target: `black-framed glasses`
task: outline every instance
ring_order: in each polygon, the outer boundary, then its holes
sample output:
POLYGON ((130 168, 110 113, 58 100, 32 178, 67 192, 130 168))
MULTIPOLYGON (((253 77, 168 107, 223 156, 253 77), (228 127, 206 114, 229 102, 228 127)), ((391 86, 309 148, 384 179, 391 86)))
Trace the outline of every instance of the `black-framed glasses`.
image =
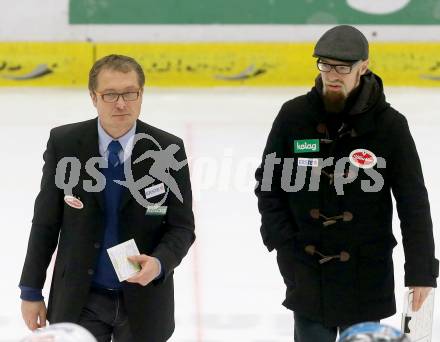
POLYGON ((122 97, 124 101, 136 101, 139 97, 141 89, 137 90, 139 91, 135 91, 120 93, 100 93, 96 91, 94 92, 101 97, 104 102, 110 103, 114 103, 118 101, 120 96, 121 97, 122 97))
POLYGON ((317 62, 317 69, 323 72, 330 72, 332 68, 333 69, 339 74, 350 74, 354 66, 361 62, 360 60, 351 64, 347 65, 338 65, 326 63, 318 59, 317 62))

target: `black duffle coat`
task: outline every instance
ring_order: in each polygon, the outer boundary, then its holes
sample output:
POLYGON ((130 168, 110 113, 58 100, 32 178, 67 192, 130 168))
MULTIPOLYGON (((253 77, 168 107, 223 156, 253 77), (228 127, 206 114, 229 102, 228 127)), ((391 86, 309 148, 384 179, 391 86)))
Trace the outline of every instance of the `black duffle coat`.
POLYGON ((397 243, 392 231, 392 219, 393 209, 391 193, 394 195, 400 220, 405 256, 405 286, 436 286, 438 263, 434 255, 434 242, 429 202, 418 154, 405 117, 394 109, 386 102, 380 77, 368 71, 362 78, 355 95, 351 97, 342 113, 327 113, 322 102, 322 82, 319 76, 311 92, 284 103, 274 122, 264 151, 262 163, 256 172, 258 205, 262 217, 261 232, 264 243, 270 251, 276 249, 279 268, 287 287, 284 306, 306 317, 330 327, 350 324, 362 321, 377 320, 393 315, 396 311, 394 287, 392 252, 397 243), (301 183, 300 174, 305 174, 303 187, 298 187, 301 183), (319 180, 318 187, 312 179, 319 180), (281 160, 273 161, 274 155, 281 160))

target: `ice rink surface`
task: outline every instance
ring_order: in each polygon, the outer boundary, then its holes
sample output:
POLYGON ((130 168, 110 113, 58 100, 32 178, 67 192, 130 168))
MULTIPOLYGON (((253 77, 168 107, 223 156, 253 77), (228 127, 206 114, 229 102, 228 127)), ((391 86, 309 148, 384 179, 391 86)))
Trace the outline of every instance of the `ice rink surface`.
MULTIPOLYGON (((180 136, 184 140, 190 164, 194 196, 197 241, 175 273, 176 330, 170 342, 282 342, 293 341, 293 314, 281 306, 285 288, 275 260, 276 254, 268 252, 262 243, 259 232, 260 219, 253 190, 254 182, 253 172, 259 163, 271 124, 283 102, 307 91, 307 88, 259 89, 242 88, 189 90, 185 89, 146 89, 140 118, 148 123, 180 136)), ((2 166, 0 170, 0 223, 2 234, 0 241, 1 273, 0 287, 2 310, 0 314, 0 342, 17 341, 28 333, 21 319, 18 283, 26 250, 33 211, 33 203, 38 192, 43 162, 42 157, 51 127, 92 118, 97 115, 86 90, 2 88, 0 92, 1 118, 0 126, 2 166)), ((385 92, 390 103, 407 117, 418 149, 430 198, 438 258, 440 254, 440 182, 439 177, 440 115, 438 109, 440 89, 387 88, 385 92)), ((400 244, 394 249, 397 313, 383 322, 400 328, 404 289, 403 278, 404 259, 398 219, 395 214, 394 233, 400 244)), ((440 341, 440 294, 437 292, 433 337, 432 342, 440 341)), ((44 292, 46 299, 51 272, 50 268, 44 292)))

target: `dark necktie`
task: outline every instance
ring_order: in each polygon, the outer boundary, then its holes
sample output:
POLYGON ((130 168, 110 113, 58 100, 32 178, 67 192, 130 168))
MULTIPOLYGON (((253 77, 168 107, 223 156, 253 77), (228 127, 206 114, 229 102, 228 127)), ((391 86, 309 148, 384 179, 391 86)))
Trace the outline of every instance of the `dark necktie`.
POLYGON ((115 167, 119 165, 120 164, 120 160, 118 156, 119 153, 122 149, 122 147, 118 140, 114 140, 108 145, 108 149, 109 153, 108 157, 109 167, 110 165, 114 167, 115 167))

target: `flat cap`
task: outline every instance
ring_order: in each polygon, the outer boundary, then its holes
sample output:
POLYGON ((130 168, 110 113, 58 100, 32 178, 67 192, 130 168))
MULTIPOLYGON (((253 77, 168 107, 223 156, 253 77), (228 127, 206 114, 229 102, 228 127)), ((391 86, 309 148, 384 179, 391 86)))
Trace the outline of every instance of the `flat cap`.
POLYGON ((355 61, 368 59, 369 53, 369 44, 365 36, 359 30, 352 26, 346 25, 340 25, 332 28, 323 34, 316 44, 314 50, 313 57, 324 57, 344 61, 355 61))

